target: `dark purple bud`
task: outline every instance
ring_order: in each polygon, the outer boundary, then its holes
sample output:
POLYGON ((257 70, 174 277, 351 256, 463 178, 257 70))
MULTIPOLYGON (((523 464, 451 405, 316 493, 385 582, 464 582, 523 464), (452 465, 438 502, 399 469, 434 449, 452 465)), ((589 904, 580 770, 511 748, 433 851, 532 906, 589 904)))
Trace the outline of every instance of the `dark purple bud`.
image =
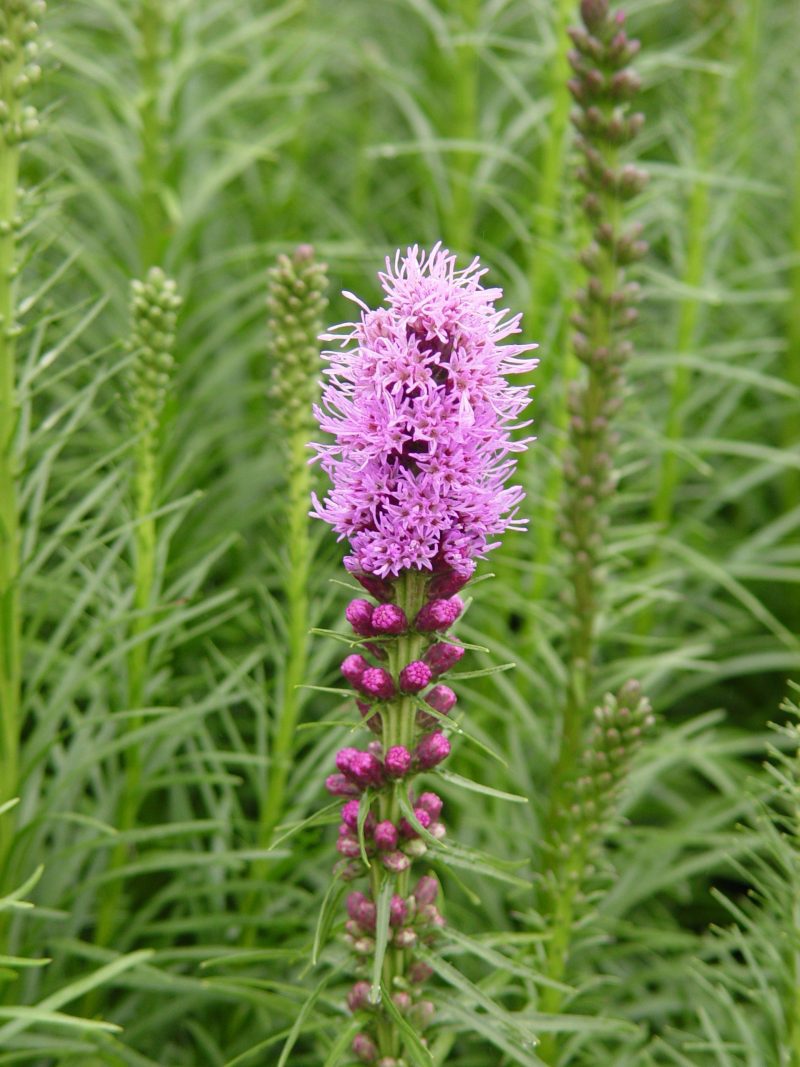
POLYGON ((335 763, 338 770, 347 775, 351 775, 353 760, 361 754, 358 749, 351 747, 345 747, 338 752, 335 758, 335 763))
POLYGON ((408 693, 417 693, 426 688, 432 679, 433 675, 431 668, 427 663, 416 659, 404 667, 400 673, 399 682, 401 690, 408 693))
POLYGON ((369 1005, 370 986, 368 982, 362 980, 355 983, 347 995, 347 1001, 350 1011, 354 1013, 360 1010, 367 1009, 369 1005))
POLYGON ((443 806, 443 801, 438 795, 432 792, 424 792, 418 799, 416 803, 416 807, 427 812, 430 817, 434 820, 438 818, 441 813, 443 806))
POLYGON ((386 635, 399 635, 405 633, 408 627, 408 622, 404 611, 398 606, 394 604, 380 604, 374 611, 371 618, 372 625, 375 633, 386 635))
POLYGON ((350 859, 354 859, 360 856, 360 847, 357 838, 352 835, 339 837, 336 844, 337 851, 343 856, 350 859))
POLYGON ((387 820, 379 822, 375 828, 373 836, 376 847, 381 851, 391 851, 396 849, 398 841, 398 832, 392 821, 387 820))
POLYGON ((408 969, 407 974, 409 981, 413 984, 420 984, 428 980, 434 973, 432 968, 425 962, 418 960, 412 963, 408 969))
POLYGON ((364 648, 377 659, 384 662, 387 658, 387 654, 385 649, 382 645, 371 642, 366 642, 364 648))
POLYGON ((369 667, 369 663, 359 654, 351 654, 345 658, 341 665, 341 673, 345 678, 353 687, 358 688, 361 679, 364 673, 369 667))
POLYGON ((395 893, 392 898, 390 905, 390 926, 402 926, 406 920, 408 913, 408 908, 404 899, 395 893))
MULTIPOLYGON (((413 812, 418 823, 425 829, 429 827, 432 820, 430 814, 424 809, 419 807, 413 812)), ((400 823, 400 830, 403 835, 408 838, 412 838, 417 836, 418 832, 414 825, 403 818, 400 823)))
POLYGON ((403 746, 392 746, 387 752, 384 761, 384 766, 387 774, 393 778, 402 778, 407 774, 411 766, 412 760, 411 753, 403 746))
POLYGON ((364 788, 372 786, 379 787, 384 783, 383 767, 379 760, 369 752, 357 752, 350 762, 350 770, 344 772, 354 779, 356 784, 364 788))
POLYGON ((454 691, 449 687, 445 685, 436 685, 426 696, 426 701, 431 707, 442 715, 448 715, 457 702, 457 697, 454 691))
POLYGON ((372 636, 374 633, 371 623, 374 607, 367 601, 363 599, 354 599, 348 605, 345 611, 345 616, 355 632, 360 635, 365 637, 372 636))
POLYGON ((366 901, 365 895, 360 891, 354 891, 347 895, 346 908, 348 914, 351 919, 358 922, 359 910, 366 901))
POLYGON ((435 576, 428 585, 428 593, 433 598, 450 598, 460 591, 470 580, 474 573, 475 563, 470 560, 464 560, 458 567, 451 570, 435 576))
POLYGON ((393 851, 381 855, 381 862, 386 869, 393 873, 400 873, 408 869, 411 865, 411 859, 401 851, 393 851))
POLYGON ((437 642, 428 649, 424 656, 425 663, 429 666, 434 675, 440 675, 451 669, 463 658, 465 652, 464 648, 445 642, 437 642))
POLYGON ((439 884, 436 878, 427 875, 420 878, 414 890, 414 895, 417 905, 421 907, 432 904, 436 901, 439 891, 439 884))
POLYGON ((373 704, 363 701, 357 700, 356 704, 362 716, 365 720, 365 725, 373 732, 377 734, 382 734, 382 718, 379 712, 373 710, 373 704))
POLYGON ((392 600, 393 593, 391 584, 377 576, 365 572, 361 570, 355 557, 348 556, 344 558, 344 566, 372 597, 380 601, 387 602, 392 600))
POLYGON ((447 599, 438 599, 430 601, 422 607, 416 618, 415 623, 417 630, 424 632, 446 631, 454 623, 463 610, 463 603, 459 597, 454 596, 447 599))
POLYGON ((376 667, 368 667, 361 675, 357 684, 361 692, 376 699, 383 700, 391 699, 395 694, 394 682, 391 676, 384 668, 376 667))
POLYGON ((361 1033, 354 1038, 351 1046, 354 1054, 362 1062, 370 1064, 376 1061, 378 1054, 378 1048, 370 1037, 367 1034, 361 1033))
POLYGON ((334 796, 358 796, 360 791, 357 785, 356 785, 342 774, 335 774, 327 777, 325 784, 327 790, 334 796))

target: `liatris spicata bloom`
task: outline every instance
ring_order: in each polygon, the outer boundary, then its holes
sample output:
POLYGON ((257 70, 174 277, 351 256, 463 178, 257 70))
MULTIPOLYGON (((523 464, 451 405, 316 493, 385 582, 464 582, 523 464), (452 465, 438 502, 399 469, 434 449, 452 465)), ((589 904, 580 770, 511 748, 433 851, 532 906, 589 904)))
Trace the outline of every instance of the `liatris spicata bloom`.
POLYGON ((434 791, 417 791, 415 776, 432 773, 450 753, 446 718, 456 704, 456 693, 438 680, 457 664, 465 651, 448 636, 466 606, 458 595, 473 574, 477 559, 495 546, 498 534, 522 524, 517 516, 523 490, 508 483, 515 468, 514 453, 525 446, 511 437, 528 399, 528 389, 509 385, 504 376, 532 369, 536 361, 518 357, 533 346, 501 343, 519 330, 519 317, 495 309, 501 291, 482 287, 479 262, 457 271, 454 257, 438 245, 428 255, 415 247, 391 261, 381 276, 386 305, 373 311, 362 304, 359 322, 340 326, 325 339, 342 343, 339 351, 326 353, 330 366, 317 420, 335 441, 315 446, 333 487, 322 502, 314 496, 314 514, 331 524, 352 549, 344 564, 375 602, 354 598, 345 613, 360 651, 347 656, 340 667, 367 725, 381 737, 363 750, 342 748, 326 784, 330 793, 345 800, 337 846, 341 879, 369 876, 369 892, 349 895, 346 937, 356 957, 357 978, 347 1003, 363 1025, 351 1048, 361 1063, 398 1064, 404 1040, 380 1002, 386 996, 420 1034, 431 1021, 434 1005, 421 994, 431 968, 415 956, 416 946, 430 943, 444 920, 436 905, 440 884, 427 873, 414 882, 411 870, 445 834, 441 799, 434 791))

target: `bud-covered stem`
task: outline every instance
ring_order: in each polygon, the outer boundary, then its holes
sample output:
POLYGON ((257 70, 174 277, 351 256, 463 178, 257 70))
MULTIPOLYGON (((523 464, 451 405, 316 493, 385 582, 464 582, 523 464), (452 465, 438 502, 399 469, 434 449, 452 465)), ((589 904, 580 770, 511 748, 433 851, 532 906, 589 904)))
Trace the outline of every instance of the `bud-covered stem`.
POLYGON ((577 105, 572 115, 583 160, 577 176, 586 191, 582 206, 591 230, 591 240, 580 256, 587 275, 585 287, 577 291, 572 350, 585 367, 584 379, 572 383, 568 392, 569 438, 564 467, 565 486, 561 517, 561 536, 569 557, 568 677, 560 748, 554 774, 548 833, 553 829, 553 818, 563 799, 563 790, 575 770, 591 688, 600 592, 602 551, 608 519, 606 504, 614 491, 613 456, 618 440, 611 423, 622 402, 623 368, 632 346, 622 338, 635 319, 636 287, 626 282, 626 266, 643 256, 646 247, 639 239, 639 226, 625 226, 623 205, 643 187, 645 175, 625 159, 622 148, 631 142, 642 125, 642 115, 630 112, 630 104, 640 82, 628 65, 639 46, 624 33, 622 16, 612 14, 607 0, 584 0, 580 7, 584 25, 569 32, 575 48, 568 56, 575 75, 569 84, 577 105))
MULTIPOLYGON (((555 1014, 562 1010, 564 995, 563 983, 568 965, 574 927, 592 869, 591 864, 615 824, 620 794, 624 787, 632 759, 654 722, 650 705, 637 682, 629 681, 616 696, 607 694, 602 704, 595 709, 593 729, 579 762, 580 775, 564 795, 563 805, 556 813, 557 827, 550 840, 549 868, 544 874, 544 892, 549 924, 545 953, 544 975, 553 982, 543 987, 541 1010, 555 1014)), ((543 1034, 538 1054, 546 1064, 558 1063, 559 1041, 556 1033, 543 1034)))
MULTIPOLYGON (((16 443, 19 409, 16 375, 16 338, 20 330, 16 320, 17 235, 20 225, 18 198, 20 145, 35 133, 37 122, 34 109, 22 106, 24 95, 31 83, 37 79, 41 71, 35 62, 38 21, 45 9, 44 2, 32 1, 0 4, 0 804, 9 800, 16 794, 20 721, 21 654, 20 645, 20 547, 18 477, 20 463, 16 443)), ((0 821, 0 875, 4 867, 14 822, 7 817, 0 821)))

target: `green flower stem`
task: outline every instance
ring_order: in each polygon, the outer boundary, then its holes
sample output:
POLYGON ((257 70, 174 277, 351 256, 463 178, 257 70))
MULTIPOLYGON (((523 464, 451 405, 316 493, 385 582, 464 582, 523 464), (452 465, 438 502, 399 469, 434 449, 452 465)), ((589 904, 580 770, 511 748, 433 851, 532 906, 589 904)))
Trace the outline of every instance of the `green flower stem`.
MULTIPOLYGON (((402 745, 412 751, 417 730, 415 697, 406 695, 384 705, 382 709, 383 732, 382 741, 384 752, 393 746, 402 745)), ((395 679, 406 664, 420 659, 427 642, 424 636, 410 632, 387 644, 388 670, 395 679)), ((416 572, 408 572, 396 581, 396 602, 410 620, 414 620, 425 600, 426 575, 416 572)), ((393 1022, 384 1012, 377 1026, 378 1041, 381 1054, 385 1056, 397 1056, 401 1054, 400 1037, 393 1022)), ((405 950, 394 947, 387 951, 383 966, 383 983, 388 990, 392 990, 396 978, 404 976, 405 950)), ((379 800, 379 820, 391 820, 396 826, 401 815, 395 790, 388 794, 384 791, 379 800)), ((405 898, 409 894, 410 871, 406 869, 394 877, 397 894, 405 898)), ((377 863, 370 868, 373 899, 377 902, 381 876, 377 863)))
MULTIPOLYGON (((789 272, 789 293, 786 330, 787 341, 786 362, 786 379, 800 390, 800 133, 798 133, 795 155, 794 173, 795 177, 792 193, 790 238, 793 262, 789 272)), ((796 450, 798 446, 797 413, 797 402, 792 400, 783 424, 783 443, 788 450, 796 450)), ((794 507, 800 497, 800 472, 788 468, 784 481, 784 492, 787 509, 794 507)), ((800 131, 800 116, 797 124, 800 131)))
MULTIPOLYGON (((18 404, 16 393, 14 280, 15 276, 17 199, 19 167, 19 143, 8 143, 5 132, 8 124, 19 122, 21 107, 12 85, 23 69, 21 49, 15 61, 0 64, 0 98, 9 110, 8 123, 0 137, 0 804, 11 799, 16 792, 20 720, 20 683, 19 524, 17 492, 17 458, 15 450, 18 404)), ((3 871, 13 829, 11 818, 0 819, 0 875, 3 871)))
POLYGON ((149 267, 163 262, 168 240, 168 221, 164 207, 163 185, 164 177, 164 138, 160 110, 162 42, 165 21, 163 0, 142 0, 138 16, 139 44, 138 64, 140 94, 138 108, 140 135, 140 149, 139 166, 140 192, 139 220, 140 228, 140 267, 143 272, 149 267))

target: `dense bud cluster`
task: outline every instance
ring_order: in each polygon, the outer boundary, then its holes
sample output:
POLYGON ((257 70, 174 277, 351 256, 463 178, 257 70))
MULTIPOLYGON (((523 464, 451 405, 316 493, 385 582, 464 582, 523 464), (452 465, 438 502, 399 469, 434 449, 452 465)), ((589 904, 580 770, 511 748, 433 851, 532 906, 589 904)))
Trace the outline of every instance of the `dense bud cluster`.
POLYGON ((173 372, 176 321, 181 302, 175 281, 167 276, 159 267, 152 267, 144 281, 134 280, 131 285, 131 333, 129 345, 133 358, 129 373, 129 393, 127 400, 131 407, 136 428, 141 432, 151 433, 156 429, 164 406, 173 372))
POLYGON ((553 840, 558 852, 555 861, 577 878, 592 872, 586 865, 615 821, 615 808, 632 760, 644 738, 653 728, 655 720, 650 703, 642 693, 640 684, 632 679, 624 685, 616 695, 608 694, 594 712, 594 721, 580 762, 579 775, 572 785, 561 819, 561 833, 553 840))
POLYGON ((607 0, 587 0, 580 6, 584 25, 570 30, 574 48, 568 56, 574 75, 568 84, 577 104, 571 118, 578 132, 577 145, 584 159, 577 176, 587 191, 582 204, 592 229, 592 239, 579 258, 587 273, 586 283, 577 293, 572 348, 586 368, 586 377, 569 388, 570 447, 564 463, 565 491, 560 522, 562 541, 571 556, 572 660, 585 660, 590 651, 599 580, 599 568, 607 519, 602 503, 613 494, 616 484, 612 462, 618 439, 611 426, 622 401, 624 367, 632 348, 623 335, 636 320, 637 285, 627 281, 624 268, 642 257, 648 248, 641 238, 640 224, 622 224, 622 204, 643 189, 647 175, 623 157, 622 151, 640 131, 644 116, 629 109, 640 80, 627 65, 640 48, 624 31, 624 15, 611 13, 607 0))
POLYGON ((322 315, 326 307, 327 267, 315 259, 312 246, 305 244, 297 247, 291 256, 283 253, 268 273, 268 294, 267 301, 272 357, 271 395, 277 413, 286 428, 293 429, 300 420, 303 426, 310 422, 312 405, 317 397, 319 369, 319 345, 317 339, 322 329, 322 315))
POLYGON ((42 72, 38 62, 39 47, 37 41, 40 21, 46 10, 45 0, 10 0, 0 8, 0 85, 4 90, 0 99, 0 141, 8 148, 30 139, 38 133, 39 125, 36 108, 22 105, 21 100, 39 80, 42 72))

